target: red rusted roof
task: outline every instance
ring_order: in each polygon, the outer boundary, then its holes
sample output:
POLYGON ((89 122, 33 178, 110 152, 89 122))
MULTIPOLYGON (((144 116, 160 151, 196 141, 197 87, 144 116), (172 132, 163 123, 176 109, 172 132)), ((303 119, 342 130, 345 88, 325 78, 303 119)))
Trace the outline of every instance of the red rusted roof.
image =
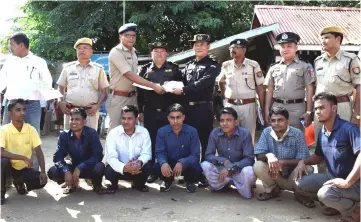
POLYGON ((326 26, 335 25, 342 27, 346 31, 342 45, 359 46, 361 45, 361 31, 360 27, 361 21, 360 12, 361 12, 360 8, 338 7, 325 7, 303 6, 290 6, 268 5, 256 5, 252 25, 252 29, 257 27, 264 26, 276 23, 280 24, 280 28, 268 34, 273 45, 278 45, 274 38, 280 33, 290 31, 299 34, 301 38, 299 45, 302 46, 317 46, 321 45, 319 32, 326 26))

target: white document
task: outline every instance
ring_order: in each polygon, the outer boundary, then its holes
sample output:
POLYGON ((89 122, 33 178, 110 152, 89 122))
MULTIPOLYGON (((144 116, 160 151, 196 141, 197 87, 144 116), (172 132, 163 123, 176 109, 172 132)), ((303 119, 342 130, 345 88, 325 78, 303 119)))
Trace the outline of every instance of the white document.
POLYGON ((179 81, 168 81, 170 82, 165 82, 163 86, 163 88, 164 88, 166 92, 173 92, 175 88, 176 89, 182 89, 184 86, 183 82, 179 81))
POLYGON ((135 83, 131 84, 136 87, 137 87, 147 90, 154 90, 152 88, 145 86, 135 83))

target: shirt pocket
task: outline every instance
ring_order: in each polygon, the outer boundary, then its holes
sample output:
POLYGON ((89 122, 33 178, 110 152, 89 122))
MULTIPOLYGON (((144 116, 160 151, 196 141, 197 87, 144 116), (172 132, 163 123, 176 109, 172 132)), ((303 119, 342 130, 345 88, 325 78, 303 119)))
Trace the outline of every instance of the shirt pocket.
POLYGON ((340 64, 342 65, 337 65, 335 69, 335 73, 332 73, 331 78, 332 78, 331 80, 332 82, 337 84, 341 86, 348 86, 352 83, 351 78, 349 71, 349 68, 344 65, 340 64))
POLYGON ((335 161, 339 163, 344 163, 344 162, 349 160, 348 158, 350 153, 346 151, 348 151, 349 147, 347 143, 348 142, 342 141, 333 140, 330 145, 331 145, 331 150, 333 151, 332 155, 335 161))
POLYGON ((272 76, 274 80, 274 82, 275 90, 279 90, 282 86, 284 83, 283 73, 280 71, 274 71, 272 74, 272 76))
POLYGON ((225 81, 227 86, 231 87, 236 85, 236 79, 234 74, 232 73, 234 72, 229 72, 231 71, 225 73, 225 81))
POLYGON ((304 74, 302 70, 293 70, 295 71, 291 72, 291 78, 295 80, 293 82, 292 80, 292 85, 294 85, 296 89, 304 89, 305 87, 304 74))
POLYGON ((252 72, 248 72, 243 75, 245 79, 246 84, 249 89, 255 90, 255 82, 254 73, 252 72))
POLYGON ((89 71, 87 78, 88 76, 87 87, 92 91, 98 91, 99 82, 98 81, 98 72, 99 70, 94 68, 89 71))
POLYGON ((69 88, 73 88, 77 86, 79 82, 79 76, 76 72, 76 74, 72 73, 70 73, 68 79, 68 86, 69 88))

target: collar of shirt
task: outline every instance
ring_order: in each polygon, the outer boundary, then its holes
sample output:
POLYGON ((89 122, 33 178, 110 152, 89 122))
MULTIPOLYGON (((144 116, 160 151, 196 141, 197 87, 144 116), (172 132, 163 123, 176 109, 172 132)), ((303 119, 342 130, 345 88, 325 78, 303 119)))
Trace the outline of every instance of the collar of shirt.
MULTIPOLYGON (((300 60, 297 55, 293 58, 291 65, 293 62, 300 63, 300 60)), ((286 64, 284 62, 284 58, 282 57, 281 61, 280 59, 280 64, 286 64)))
POLYGON ((136 134, 141 133, 141 132, 140 128, 136 125, 135 124, 135 129, 134 133, 130 136, 127 134, 126 133, 124 130, 123 126, 120 125, 119 129, 118 130, 118 131, 120 135, 124 134, 126 136, 130 137, 134 137, 136 134))
MULTIPOLYGON (((183 123, 180 133, 185 132, 189 132, 189 130, 188 125, 184 124, 183 123)), ((170 124, 169 123, 166 127, 166 131, 169 133, 173 133, 174 134, 173 130, 170 124)))
POLYGON ((207 62, 208 59, 209 61, 209 56, 208 55, 206 56, 200 60, 197 60, 195 57, 194 62, 197 63, 202 63, 207 62))
POLYGON ((127 50, 129 49, 127 48, 121 43, 119 43, 117 47, 118 48, 121 50, 128 52, 130 52, 130 53, 134 51, 135 53, 135 49, 133 46, 131 51, 127 50))
MULTIPOLYGON (((84 126, 83 131, 82 129, 81 137, 86 136, 87 132, 87 126, 84 126)), ((68 133, 69 133, 71 138, 75 138, 75 136, 74 132, 70 129, 68 133)))
MULTIPOLYGON (((336 131, 341 126, 341 122, 340 119, 339 114, 337 114, 333 126, 331 133, 332 135, 332 132, 336 131)), ((329 137, 328 133, 327 135, 327 129, 326 131, 325 125, 323 125, 321 131, 322 129, 322 133, 326 136, 329 137)))
POLYGON ((18 133, 22 134, 26 134, 26 130, 28 126, 26 123, 23 123, 23 125, 21 130, 20 133, 14 125, 13 124, 11 120, 10 125, 10 130, 12 134, 20 134, 18 133))
POLYGON ((247 58, 244 58, 244 59, 241 65, 239 66, 237 66, 236 62, 233 58, 232 62, 234 67, 238 69, 239 68, 244 67, 242 66, 246 66, 246 62, 247 58))
POLYGON ((75 60, 75 65, 78 66, 84 67, 85 68, 89 66, 94 66, 93 62, 91 60, 88 64, 84 65, 81 65, 78 59, 76 62, 75 60))
MULTIPOLYGON (((240 134, 240 131, 239 126, 237 126, 231 137, 232 138, 236 136, 238 136, 239 138, 240 134)), ((221 127, 220 129, 219 127, 220 131, 217 135, 218 137, 222 136, 227 137, 225 133, 221 130, 221 127)))
POLYGON ((324 57, 323 58, 329 61, 330 60, 333 58, 335 58, 339 60, 341 60, 341 56, 343 52, 341 49, 335 54, 336 55, 332 57, 331 58, 327 52, 325 54, 324 52, 324 57))
POLYGON ((152 60, 150 67, 148 68, 153 69, 160 69, 158 70, 163 69, 165 69, 167 66, 167 61, 165 61, 165 63, 159 68, 157 67, 153 61, 152 60))
POLYGON ((278 142, 282 142, 286 137, 287 136, 291 136, 292 132, 291 133, 290 128, 289 125, 286 131, 280 139, 278 139, 278 138, 275 131, 271 128, 271 130, 270 135, 278 142))

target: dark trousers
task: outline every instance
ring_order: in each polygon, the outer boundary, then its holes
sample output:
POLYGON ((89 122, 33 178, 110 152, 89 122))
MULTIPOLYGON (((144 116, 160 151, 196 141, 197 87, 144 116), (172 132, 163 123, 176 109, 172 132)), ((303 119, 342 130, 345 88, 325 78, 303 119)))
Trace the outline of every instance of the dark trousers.
POLYGON ((26 185, 27 191, 29 191, 43 188, 46 184, 41 185, 40 183, 40 179, 39 177, 40 173, 39 171, 34 169, 35 168, 26 168, 19 170, 14 169, 11 165, 11 163, 9 159, 5 158, 1 158, 1 194, 4 195, 6 191, 6 180, 8 177, 12 177, 14 179, 14 183, 25 183, 26 185))
POLYGON ((186 115, 185 122, 193 127, 197 129, 198 132, 201 145, 201 153, 202 155, 201 158, 204 162, 205 152, 207 148, 209 136, 213 129, 213 118, 214 120, 213 111, 213 107, 212 103, 208 103, 204 104, 201 104, 192 106, 188 105, 186 107, 186 115))
MULTIPOLYGON (((199 163, 194 163, 196 164, 191 165, 186 168, 183 167, 183 169, 181 175, 184 176, 184 181, 190 183, 195 183, 199 181, 201 177, 202 173, 202 171, 201 167, 199 163)), ((167 177, 163 176, 161 170, 161 165, 160 167, 159 163, 156 163, 154 167, 160 179, 166 182, 169 181, 173 181, 174 179, 174 177, 167 177)), ((173 169, 175 166, 177 162, 170 161, 169 163, 168 161, 169 166, 173 169)))
POLYGON ((156 140, 158 129, 168 124, 169 124, 167 117, 167 113, 166 112, 158 111, 156 109, 149 107, 145 106, 144 111, 144 126, 148 131, 150 135, 152 146, 152 163, 156 162, 155 161, 155 148, 156 140))
POLYGON ((44 123, 45 121, 44 122, 46 113, 45 111, 44 113, 45 109, 45 108, 41 108, 41 113, 40 126, 40 130, 43 130, 44 123))
MULTIPOLYGON (((79 177, 85 179, 92 179, 92 182, 95 188, 101 185, 102 179, 104 172, 105 166, 103 162, 98 162, 94 167, 93 169, 86 169, 82 170, 79 177)), ((58 167, 52 166, 48 171, 48 178, 60 184, 61 184, 65 182, 65 174, 62 170, 57 168, 58 167)), ((75 168, 75 166, 68 164, 67 164, 72 173, 73 172, 75 168)))
POLYGON ((113 187, 117 187, 118 181, 120 180, 131 181, 135 184, 133 185, 140 187, 144 186, 146 182, 149 175, 151 174, 152 170, 152 164, 151 162, 147 162, 142 168, 142 173, 138 175, 133 175, 126 172, 122 172, 124 173, 123 175, 113 170, 113 168, 108 164, 106 168, 105 169, 105 178, 111 182, 112 186, 113 187))

